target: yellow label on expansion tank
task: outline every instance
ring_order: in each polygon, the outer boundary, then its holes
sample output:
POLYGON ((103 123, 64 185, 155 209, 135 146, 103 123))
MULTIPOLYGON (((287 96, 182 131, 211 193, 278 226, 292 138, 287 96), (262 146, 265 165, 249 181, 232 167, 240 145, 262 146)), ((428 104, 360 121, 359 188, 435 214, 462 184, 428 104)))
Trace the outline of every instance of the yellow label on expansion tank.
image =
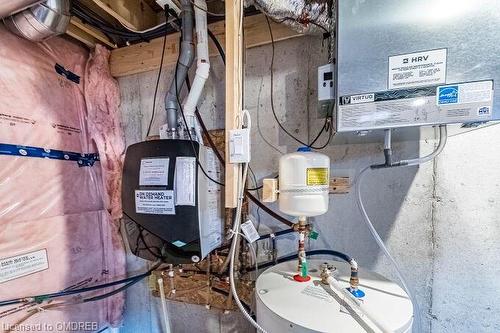
POLYGON ((307 168, 306 177, 307 177, 306 182, 307 186, 318 185, 328 185, 329 181, 329 172, 328 168, 307 168))

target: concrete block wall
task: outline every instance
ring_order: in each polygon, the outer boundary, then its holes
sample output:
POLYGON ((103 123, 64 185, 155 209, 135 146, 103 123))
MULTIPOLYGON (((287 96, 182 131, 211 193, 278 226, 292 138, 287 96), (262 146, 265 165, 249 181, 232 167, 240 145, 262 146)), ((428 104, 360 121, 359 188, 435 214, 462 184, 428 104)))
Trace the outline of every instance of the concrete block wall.
MULTIPOLYGON (((500 257, 500 217, 500 153, 500 126, 492 126, 450 138, 443 154, 434 161, 421 166, 370 172, 363 182, 363 196, 367 210, 376 228, 401 267, 419 301, 423 332, 500 332, 500 280, 496 279, 500 257)), ((327 62, 326 47, 318 37, 303 37, 277 43, 275 49, 274 88, 275 109, 282 124, 304 142, 315 136, 323 121, 316 117, 316 68, 327 62)), ((270 69, 271 49, 270 45, 247 50, 246 62, 245 105, 252 115, 252 168, 259 182, 276 171, 279 157, 284 153, 295 150, 299 144, 278 129, 270 108, 270 69)), ((311 249, 328 248, 347 252, 358 259, 361 266, 395 278, 394 270, 378 248, 361 218, 352 190, 348 195, 332 195, 328 214, 315 218, 313 222, 320 238, 307 244, 311 249)), ((121 109, 127 144, 144 140, 152 109, 152 100, 157 72, 154 71, 120 78, 122 101, 121 109)), ((331 157, 332 175, 353 177, 366 166, 383 160, 381 144, 329 145, 323 152, 331 157)), ((159 308, 158 301, 150 297, 144 284, 129 290, 123 332, 162 332, 158 319, 159 308)), ((224 100, 223 65, 219 58, 213 57, 212 73, 199 108, 209 128, 222 128, 224 124, 223 112, 224 100)), ((212 317, 208 320, 200 320, 198 327, 192 327, 187 331, 212 332, 251 332, 249 326, 241 320, 229 320, 219 313, 207 313, 200 307, 174 305, 173 316, 182 322, 185 313, 212 317)), ((411 158, 431 152, 435 145, 435 140, 395 143, 395 158, 411 158)), ((157 99, 156 112, 163 112, 163 98, 172 77, 173 67, 164 68, 157 99)), ((278 240, 279 253, 283 255, 295 251, 296 237, 291 235, 278 240)), ((253 207, 252 213, 264 226, 276 230, 283 227, 253 207)), ((145 264, 131 255, 129 259, 131 269, 138 269, 145 264)), ((183 332, 182 325, 174 332, 183 332)))

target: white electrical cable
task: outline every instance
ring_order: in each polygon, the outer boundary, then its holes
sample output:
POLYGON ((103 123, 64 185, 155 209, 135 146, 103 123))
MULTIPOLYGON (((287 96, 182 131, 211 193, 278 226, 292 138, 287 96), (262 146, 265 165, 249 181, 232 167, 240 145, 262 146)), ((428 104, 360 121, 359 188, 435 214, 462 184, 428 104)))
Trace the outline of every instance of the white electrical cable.
MULTIPOLYGON (((234 265, 237 242, 240 234, 239 230, 240 228, 241 216, 244 194, 245 185, 248 169, 248 163, 244 163, 242 176, 238 180, 238 199, 234 223, 232 230, 233 236, 229 255, 230 257, 229 271, 231 294, 232 292, 235 302, 245 318, 260 332, 267 333, 251 316, 246 310, 240 300, 236 289, 234 273, 234 265)), ((243 110, 243 117, 247 118, 247 126, 250 130, 251 125, 250 120, 250 116, 248 110, 243 110)))
MULTIPOLYGON (((414 315, 417 328, 416 332, 421 332, 421 318, 418 303, 414 295, 409 288, 407 282, 402 273, 398 264, 392 256, 374 227, 367 213, 362 201, 361 190, 362 179, 366 171, 370 169, 369 165, 359 173, 355 181, 356 185, 355 189, 357 204, 363 216, 364 221, 378 245, 395 268, 399 279, 405 291, 408 295, 413 305, 414 315)), ((400 161, 407 163, 402 166, 409 166, 416 165, 431 161, 433 159, 441 153, 447 141, 447 130, 446 125, 442 125, 439 127, 440 131, 440 137, 438 147, 430 154, 421 158, 410 160, 406 160, 400 161)))

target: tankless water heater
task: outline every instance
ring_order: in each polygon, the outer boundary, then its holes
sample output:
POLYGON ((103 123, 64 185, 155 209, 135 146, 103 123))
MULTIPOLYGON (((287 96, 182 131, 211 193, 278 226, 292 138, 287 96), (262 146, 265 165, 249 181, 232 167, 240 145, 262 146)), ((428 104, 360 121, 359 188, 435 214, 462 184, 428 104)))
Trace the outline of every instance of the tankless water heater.
POLYGON ((500 119, 500 94, 494 92, 500 88, 500 1, 490 0, 468 1, 442 0, 338 0, 337 37, 337 60, 336 85, 337 107, 336 118, 337 130, 341 132, 454 123, 480 123, 500 119))

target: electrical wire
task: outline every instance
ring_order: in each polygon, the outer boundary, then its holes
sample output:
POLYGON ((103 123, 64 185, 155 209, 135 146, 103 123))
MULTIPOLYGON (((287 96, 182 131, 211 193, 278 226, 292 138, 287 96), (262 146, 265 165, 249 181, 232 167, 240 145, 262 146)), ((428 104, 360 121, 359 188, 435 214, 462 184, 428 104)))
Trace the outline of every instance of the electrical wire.
MULTIPOLYGON (((272 51, 270 67, 270 101, 272 113, 274 118, 278 125, 286 134, 297 142, 304 146, 309 147, 313 149, 322 149, 326 147, 330 141, 333 131, 331 128, 330 132, 330 136, 326 144, 320 147, 314 147, 313 144, 309 144, 301 140, 296 137, 291 133, 282 125, 277 116, 274 105, 274 68, 275 46, 273 34, 269 19, 267 16, 265 16, 268 27, 271 40, 271 45, 272 51)), ((316 137, 315 142, 323 132, 325 128, 325 125, 320 131, 316 137)))
MULTIPOLYGON (((176 29, 170 29, 166 23, 159 26, 151 30, 149 29, 144 32, 132 31, 121 28, 117 28, 111 25, 104 19, 79 1, 73 1, 71 8, 71 13, 80 19, 85 23, 89 24, 97 28, 107 35, 122 39, 124 39, 126 43, 138 41, 147 41, 164 35, 170 32, 174 32, 176 29)), ((168 12, 174 17, 176 17, 175 13, 169 7, 168 12)))
MULTIPOLYGON (((180 52, 179 52, 176 63, 174 78, 175 82, 176 98, 179 106, 180 112, 185 128, 186 132, 187 132, 192 149, 195 156, 196 162, 198 166, 206 178, 217 184, 224 187, 224 184, 210 177, 204 169, 199 160, 198 152, 195 147, 193 141, 192 135, 191 135, 189 126, 186 119, 182 105, 179 98, 179 88, 177 82, 177 71, 180 59, 180 52)), ((181 40, 182 38, 182 30, 181 32, 181 40)))
POLYGON ((225 54, 224 50, 222 46, 214 34, 208 29, 207 30, 208 34, 210 38, 211 38, 217 49, 224 65, 225 65, 225 54))
MULTIPOLYGON (((167 37, 166 33, 163 40, 163 43, 161 57, 155 88, 153 100, 153 105, 151 117, 148 127, 147 131, 146 138, 149 136, 151 128, 155 114, 156 103, 156 99, 159 86, 159 83, 161 76, 163 64, 165 51, 167 37)), ((168 13, 167 4, 164 8, 165 18, 166 21, 168 21, 168 13)))
POLYGON ((197 5, 194 0, 190 0, 190 1, 193 5, 194 6, 199 9, 205 12, 209 15, 216 17, 225 17, 225 14, 223 13, 214 13, 207 10, 197 5))
MULTIPOLYGON (((156 269, 162 264, 158 263, 146 272, 138 275, 115 281, 98 285, 76 289, 71 289, 53 293, 30 296, 13 299, 4 301, 0 301, 0 307, 3 306, 25 303, 32 301, 39 303, 43 302, 43 301, 72 295, 89 292, 111 287, 120 284, 126 283, 127 288, 148 276, 156 269)), ((124 290, 122 286, 119 291, 124 290)))
MULTIPOLYGON (((278 221, 292 228, 293 223, 287 219, 278 214, 269 208, 261 202, 247 190, 245 191, 245 195, 260 208, 273 218, 278 221)), ((196 108, 195 114, 200 125, 206 138, 214 152, 219 161, 224 168, 225 162, 223 156, 219 152, 208 131, 198 110, 196 108)), ((225 64, 225 53, 222 47, 218 48, 221 57, 225 64)), ((216 38, 214 42, 220 45, 216 38)))

